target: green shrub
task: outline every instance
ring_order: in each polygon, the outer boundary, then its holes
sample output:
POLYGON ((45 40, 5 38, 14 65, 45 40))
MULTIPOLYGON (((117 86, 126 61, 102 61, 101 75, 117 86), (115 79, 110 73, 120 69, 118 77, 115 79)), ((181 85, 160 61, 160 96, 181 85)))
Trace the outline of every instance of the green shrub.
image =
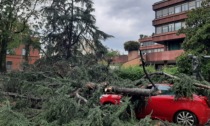
POLYGON ((179 73, 178 72, 177 68, 178 70, 177 66, 164 66, 162 70, 163 72, 174 75, 179 73))
MULTIPOLYGON (((124 79, 128 79, 133 80, 131 81, 137 80, 143 77, 144 76, 144 72, 142 67, 140 66, 133 66, 131 67, 121 67, 119 71, 117 72, 118 76, 124 79)), ((155 72, 155 70, 153 66, 149 66, 147 67, 146 68, 146 69, 148 73, 155 72)))
POLYGON ((124 48, 126 51, 130 51, 139 50, 140 45, 139 44, 138 42, 134 41, 129 41, 124 43, 124 48))
POLYGON ((190 58, 188 57, 188 53, 185 53, 183 54, 177 58, 177 69, 179 73, 185 73, 183 74, 191 75, 192 73, 192 69, 191 62, 192 62, 190 58))
MULTIPOLYGON (((190 53, 186 53, 178 57, 177 62, 177 69, 179 73, 183 73, 188 75, 192 75, 193 72, 192 67, 192 59, 187 55, 190 53)), ((201 59, 200 58, 201 62, 200 60, 201 65, 200 63, 201 67, 201 71, 200 72, 202 76, 203 76, 205 80, 210 81, 210 66, 209 59, 204 59, 200 57, 201 59)))

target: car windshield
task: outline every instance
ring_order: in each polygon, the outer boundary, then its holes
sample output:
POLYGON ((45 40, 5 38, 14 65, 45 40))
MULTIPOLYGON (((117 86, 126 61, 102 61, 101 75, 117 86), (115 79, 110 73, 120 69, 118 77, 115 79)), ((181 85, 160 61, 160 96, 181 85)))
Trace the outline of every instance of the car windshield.
MULTIPOLYGON (((174 94, 172 90, 171 91, 171 86, 167 85, 156 84, 157 88, 161 91, 161 95, 173 95, 174 94)), ((155 87, 151 87, 152 89, 155 87)))
POLYGON ((173 93, 171 89, 171 86, 167 85, 157 85, 157 88, 160 90, 162 95, 173 95, 173 93))

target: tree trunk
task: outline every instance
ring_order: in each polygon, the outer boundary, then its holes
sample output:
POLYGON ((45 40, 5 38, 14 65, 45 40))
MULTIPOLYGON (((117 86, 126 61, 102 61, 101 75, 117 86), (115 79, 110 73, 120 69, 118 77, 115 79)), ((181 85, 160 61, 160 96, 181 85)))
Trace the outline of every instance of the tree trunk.
POLYGON ((210 89, 210 86, 202 84, 196 83, 194 83, 194 86, 201 88, 208 89, 210 89))
POLYGON ((28 56, 29 56, 30 48, 30 44, 26 43, 28 44, 25 44, 25 53, 24 58, 26 63, 30 62, 29 61, 28 56))
POLYGON ((6 59, 7 45, 7 40, 6 42, 4 38, 1 43, 0 57, 0 73, 5 73, 6 71, 6 59))
POLYGON ((112 92, 118 94, 133 95, 146 96, 150 96, 159 94, 159 91, 157 91, 154 89, 148 89, 134 88, 129 88, 115 87, 107 87, 109 88, 105 88, 105 92, 112 92))
POLYGON ((74 19, 73 20, 74 14, 74 1, 72 0, 71 5, 71 21, 69 23, 70 27, 71 28, 66 30, 69 32, 68 35, 68 40, 66 50, 66 54, 67 52, 66 56, 66 60, 68 60, 71 56, 72 58, 72 47, 73 33, 73 27, 74 23, 73 25, 74 19))

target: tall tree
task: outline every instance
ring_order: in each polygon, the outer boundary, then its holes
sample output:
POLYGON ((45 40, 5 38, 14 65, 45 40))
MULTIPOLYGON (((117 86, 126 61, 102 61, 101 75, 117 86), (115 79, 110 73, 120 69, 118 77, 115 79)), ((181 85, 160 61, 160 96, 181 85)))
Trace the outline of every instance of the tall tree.
POLYGON ((192 10, 188 13, 188 17, 186 20, 186 28, 182 29, 181 29, 180 33, 184 33, 186 36, 185 41, 184 39, 183 47, 185 51, 190 52, 196 54, 196 55, 201 54, 205 55, 210 54, 210 9, 209 4, 210 0, 205 0, 207 1, 202 2, 202 7, 192 10))
MULTIPOLYGON (((188 14, 188 18, 186 20, 186 28, 182 28, 179 32, 179 33, 183 33, 187 36, 186 37, 182 45, 186 53, 180 57, 179 58, 177 62, 178 68, 179 71, 188 74, 192 74, 193 70, 203 76, 205 80, 210 81, 210 70, 209 72, 210 66, 209 59, 206 59, 202 56, 206 55, 210 55, 210 6, 209 4, 210 0, 206 0, 204 1, 203 1, 200 8, 195 9, 191 10, 188 14), (195 55, 191 57, 190 58, 188 54, 192 54, 195 55), (191 65, 194 64, 193 66, 191 65)), ((193 75, 197 75, 199 74, 195 74, 193 75)), ((200 75, 199 78, 201 78, 200 75)))
POLYGON ((15 36, 24 31, 26 25, 28 20, 31 16, 31 15, 35 14, 35 7, 39 1, 40 0, 33 0, 35 1, 29 0, 1 0, 0 3, 0 72, 6 72, 6 54, 8 46, 8 44, 14 41, 15 36))
POLYGON ((34 31, 30 29, 27 29, 24 33, 23 35, 22 33, 22 41, 21 45, 22 43, 25 47, 25 53, 24 58, 26 63, 30 62, 29 61, 29 57, 28 57, 30 53, 30 52, 32 49, 36 49, 40 50, 41 48, 40 41, 39 43, 40 38, 39 37, 39 33, 34 31))
POLYGON ((59 55, 68 59, 73 56, 74 53, 78 51, 78 49, 82 47, 86 47, 86 45, 90 45, 87 47, 95 50, 100 48, 104 48, 100 41, 106 39, 111 36, 98 29, 95 24, 96 23, 96 19, 94 17, 91 13, 94 11, 93 4, 92 0, 53 0, 50 4, 50 6, 45 7, 43 10, 43 16, 46 17, 47 22, 46 25, 46 36, 45 40, 47 43, 48 50, 51 50, 51 53, 59 55))

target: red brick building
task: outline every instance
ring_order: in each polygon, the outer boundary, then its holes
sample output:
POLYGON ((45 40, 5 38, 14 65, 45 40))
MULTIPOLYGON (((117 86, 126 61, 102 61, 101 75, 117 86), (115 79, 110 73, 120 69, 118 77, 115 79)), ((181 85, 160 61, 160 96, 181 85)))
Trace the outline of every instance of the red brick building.
MULTIPOLYGON (((8 54, 6 58, 7 65, 7 69, 8 71, 15 70, 20 70, 22 69, 21 65, 25 60, 24 61, 25 50, 23 45, 19 46, 19 47, 14 49, 14 53, 13 55, 8 54)), ((39 51, 35 49, 34 51, 32 48, 29 54, 29 64, 33 64, 34 62, 40 58, 39 51)))
POLYGON ((139 51, 137 50, 135 51, 130 51, 129 50, 128 55, 122 55, 114 57, 112 63, 114 65, 122 65, 123 67, 127 67, 139 65, 141 64, 139 53, 139 51))
POLYGON ((177 31, 183 27, 185 27, 185 20, 187 17, 187 12, 192 9, 194 9, 200 7, 203 0, 163 0, 161 1, 153 4, 153 9, 155 12, 155 18, 153 21, 153 25, 155 28, 155 33, 152 37, 140 39, 141 49, 146 55, 146 62, 149 64, 155 64, 156 66, 160 66, 166 64, 175 64, 176 62, 176 57, 180 56, 184 51, 182 50, 181 45, 185 37, 185 35, 183 34, 177 35, 177 31))

